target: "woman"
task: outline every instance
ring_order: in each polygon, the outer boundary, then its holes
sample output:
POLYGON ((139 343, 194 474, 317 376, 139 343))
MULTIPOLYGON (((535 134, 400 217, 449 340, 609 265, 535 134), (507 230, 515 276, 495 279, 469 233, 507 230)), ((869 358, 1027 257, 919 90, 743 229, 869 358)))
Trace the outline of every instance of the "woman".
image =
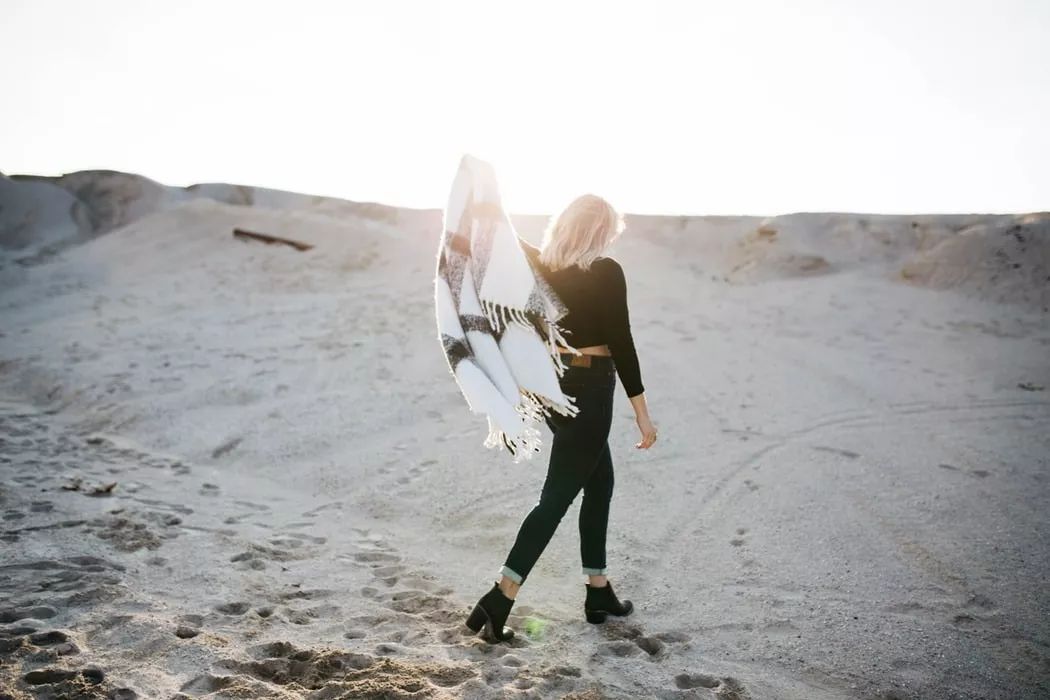
POLYGON ((634 609, 631 601, 619 601, 606 577, 606 534, 614 477, 608 441, 617 373, 633 406, 641 438, 635 448, 646 449, 652 446, 658 433, 649 416, 629 322, 624 273, 618 261, 601 255, 624 228, 622 218, 605 199, 589 194, 575 199, 547 228, 540 250, 521 240, 522 247, 569 310, 559 323, 581 355, 577 356, 559 346, 564 363, 569 365, 559 380, 564 393, 574 397, 579 411, 574 418, 555 414, 545 418, 554 436, 548 470, 539 500, 525 518, 501 570, 502 578, 477 603, 466 623, 476 633, 484 627, 492 641, 505 641, 513 637, 514 631, 504 626, 516 595, 579 491, 583 491, 579 520, 583 573, 588 577, 584 608, 587 622, 602 623, 608 615, 626 616, 634 609))

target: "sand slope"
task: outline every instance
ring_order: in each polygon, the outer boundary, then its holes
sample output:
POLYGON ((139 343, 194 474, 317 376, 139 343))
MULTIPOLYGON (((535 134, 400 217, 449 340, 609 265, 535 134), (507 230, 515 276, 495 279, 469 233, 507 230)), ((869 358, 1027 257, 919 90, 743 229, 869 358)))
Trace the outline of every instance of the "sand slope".
MULTIPOLYGON (((1050 326, 1047 322, 1047 215, 881 217, 847 214, 801 214, 778 217, 634 217, 613 253, 625 263, 642 368, 662 444, 640 454, 628 404, 619 389, 611 444, 618 473, 609 550, 613 581, 638 607, 634 617, 597 628, 584 623, 573 508, 522 593, 512 621, 522 635, 512 646, 494 646, 466 634, 461 619, 490 584, 541 482, 547 455, 523 466, 482 448, 485 421, 469 414, 444 364, 433 321, 431 283, 439 214, 223 185, 170 189, 135 176, 105 173, 60 179, 0 179, 0 542, 0 691, 15 697, 275 697, 1038 698, 1049 694, 1050 632, 1047 456, 1050 452, 1050 326), (235 225, 315 244, 311 252, 234 240, 235 225)), ((536 241, 543 219, 522 217, 522 233, 536 241)))

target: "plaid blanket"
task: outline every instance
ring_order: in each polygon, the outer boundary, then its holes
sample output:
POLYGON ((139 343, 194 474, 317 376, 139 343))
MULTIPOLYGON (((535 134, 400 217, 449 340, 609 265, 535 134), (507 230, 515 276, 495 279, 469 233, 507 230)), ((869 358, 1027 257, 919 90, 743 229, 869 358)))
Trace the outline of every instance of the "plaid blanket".
POLYGON ((483 445, 508 449, 516 463, 541 450, 540 433, 535 424, 553 411, 567 416, 578 413, 572 398, 562 393, 558 380, 566 368, 555 348, 557 344, 578 352, 567 343, 557 323, 568 311, 526 255, 502 205, 493 168, 487 163, 466 154, 461 160, 444 213, 444 228, 438 252, 434 286, 438 335, 450 369, 472 413, 485 413, 490 431, 483 445))

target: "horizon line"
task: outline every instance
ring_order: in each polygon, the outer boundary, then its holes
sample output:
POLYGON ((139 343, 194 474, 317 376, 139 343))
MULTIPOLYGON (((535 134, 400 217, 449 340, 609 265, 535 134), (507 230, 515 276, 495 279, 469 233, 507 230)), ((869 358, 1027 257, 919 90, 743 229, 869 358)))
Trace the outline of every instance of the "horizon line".
MULTIPOLYGON (((64 177, 86 173, 99 173, 129 176, 149 181, 163 187, 187 190, 196 187, 215 185, 249 188, 306 197, 318 197, 358 204, 365 204, 419 212, 443 212, 444 206, 415 206, 372 200, 357 200, 338 195, 324 194, 266 186, 219 181, 200 181, 186 185, 164 182, 142 174, 108 168, 90 168, 65 172, 58 175, 46 175, 30 173, 6 173, 0 170, 0 176, 13 180, 19 179, 36 180, 58 180, 64 177)), ((885 212, 837 210, 792 210, 776 214, 730 213, 710 213, 622 211, 624 217, 707 218, 774 218, 799 215, 846 215, 880 217, 933 217, 956 216, 1018 216, 1036 214, 1050 214, 1049 208, 1018 211, 907 211, 885 212)), ((553 216, 553 212, 527 211, 507 212, 512 216, 553 216)))

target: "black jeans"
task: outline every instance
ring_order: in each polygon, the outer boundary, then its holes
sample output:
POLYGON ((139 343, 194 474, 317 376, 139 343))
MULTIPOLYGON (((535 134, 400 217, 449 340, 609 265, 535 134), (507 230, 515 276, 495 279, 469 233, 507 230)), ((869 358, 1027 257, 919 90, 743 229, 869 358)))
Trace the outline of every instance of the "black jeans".
MULTIPOLYGON (((515 542, 500 573, 522 584, 550 540, 566 512, 581 490, 583 494, 579 515, 579 525, 583 573, 591 575, 606 574, 606 537, 610 503, 614 485, 613 466, 608 443, 616 382, 615 366, 611 357, 593 357, 591 367, 569 366, 559 379, 563 392, 574 397, 579 412, 573 417, 554 414, 545 418, 553 434, 553 439, 547 475, 538 501, 521 523, 515 542)), ((570 355, 562 355, 567 365, 570 355)))

